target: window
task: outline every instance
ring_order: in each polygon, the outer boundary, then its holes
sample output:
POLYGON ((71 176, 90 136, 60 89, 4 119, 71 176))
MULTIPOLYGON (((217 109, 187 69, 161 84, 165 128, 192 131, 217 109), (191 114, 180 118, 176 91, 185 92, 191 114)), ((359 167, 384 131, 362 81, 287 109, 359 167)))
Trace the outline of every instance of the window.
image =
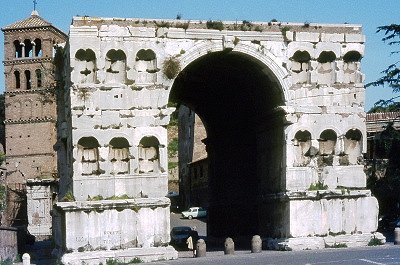
POLYGON ((14 71, 15 83, 15 88, 18 89, 21 87, 20 78, 20 72, 18 71, 14 71))
POLYGON ((40 69, 36 69, 35 73, 36 73, 37 86, 38 88, 42 87, 42 74, 40 69))
POLYGON ((25 52, 24 57, 33 57, 33 47, 32 42, 28 39, 27 38, 24 42, 25 52))
POLYGON ((21 41, 15 40, 14 42, 15 54, 15 58, 21 58, 23 55, 22 50, 22 46, 20 42, 21 41))
POLYGON ((26 70, 25 72, 25 76, 26 88, 27 90, 31 89, 31 74, 29 70, 26 70))
POLYGON ((34 42, 34 56, 39 57, 43 56, 42 55, 42 51, 41 40, 39 39, 35 39, 34 42))

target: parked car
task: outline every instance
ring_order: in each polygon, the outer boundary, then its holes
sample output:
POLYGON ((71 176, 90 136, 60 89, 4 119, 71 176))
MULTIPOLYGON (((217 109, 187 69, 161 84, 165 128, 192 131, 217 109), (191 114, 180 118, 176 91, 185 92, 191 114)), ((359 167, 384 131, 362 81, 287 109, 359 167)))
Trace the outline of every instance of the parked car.
POLYGON ((207 210, 201 207, 190 207, 188 210, 184 211, 182 211, 182 218, 189 218, 187 219, 197 218, 206 217, 207 215, 207 210))
POLYGON ((173 227, 170 234, 171 238, 170 244, 173 245, 177 245, 181 246, 186 245, 186 241, 187 239, 190 235, 192 231, 192 228, 187 226, 176 226, 178 227, 173 227))

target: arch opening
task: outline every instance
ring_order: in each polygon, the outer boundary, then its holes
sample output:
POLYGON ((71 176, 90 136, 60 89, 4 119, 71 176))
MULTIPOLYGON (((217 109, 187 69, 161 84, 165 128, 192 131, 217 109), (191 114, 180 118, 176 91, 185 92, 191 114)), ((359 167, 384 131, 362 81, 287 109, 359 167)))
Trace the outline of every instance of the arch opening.
POLYGON ((179 120, 179 149, 180 195, 184 206, 202 206, 208 208, 207 232, 208 237, 248 237, 255 234, 272 235, 275 228, 272 225, 277 206, 264 200, 270 195, 282 191, 281 169, 283 165, 283 113, 276 110, 285 103, 282 89, 271 70, 255 58, 238 52, 214 52, 199 58, 188 65, 176 78, 170 94, 170 101, 187 108, 186 115, 179 113, 178 117, 187 117, 179 120), (194 112, 200 117, 206 130, 206 138, 202 139, 206 146, 208 165, 205 170, 203 166, 192 175, 198 178, 199 173, 206 174, 208 202, 203 205, 191 205, 191 200, 197 194, 190 194, 192 190, 188 164, 193 162, 193 143, 196 136, 193 128, 194 112), (192 112, 192 118, 188 118, 192 112))

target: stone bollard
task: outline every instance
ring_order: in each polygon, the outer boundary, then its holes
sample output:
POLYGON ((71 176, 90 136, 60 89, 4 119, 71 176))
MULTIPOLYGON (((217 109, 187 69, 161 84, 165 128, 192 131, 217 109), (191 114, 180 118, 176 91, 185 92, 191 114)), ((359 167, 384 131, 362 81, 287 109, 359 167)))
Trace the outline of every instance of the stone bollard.
POLYGON ((224 245, 224 253, 225 255, 234 254, 235 250, 234 242, 232 238, 228 237, 229 238, 226 238, 224 245))
POLYGON ((260 253, 262 250, 262 241, 260 236, 259 235, 255 235, 252 237, 251 244, 251 253, 260 253))
POLYGON ((394 244, 396 245, 400 245, 400 227, 396 227, 394 230, 394 244))
POLYGON ((204 240, 203 239, 199 239, 197 242, 196 247, 196 257, 205 257, 206 255, 206 244, 204 240))
POLYGON ((30 261, 31 258, 29 254, 28 253, 24 253, 22 257, 22 262, 23 260, 22 264, 25 265, 29 265, 31 264, 30 261))

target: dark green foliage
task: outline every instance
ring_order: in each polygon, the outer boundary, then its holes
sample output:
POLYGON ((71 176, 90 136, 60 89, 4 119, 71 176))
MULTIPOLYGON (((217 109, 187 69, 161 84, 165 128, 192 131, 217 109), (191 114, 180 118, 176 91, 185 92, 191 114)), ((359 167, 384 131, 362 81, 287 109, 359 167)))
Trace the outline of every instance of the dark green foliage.
POLYGON ((375 237, 371 238, 371 239, 368 244, 368 246, 377 246, 385 244, 379 239, 375 237))
POLYGON ((376 160, 374 159, 372 168, 368 178, 367 186, 378 199, 382 212, 390 214, 397 211, 397 204, 400 203, 400 157, 399 153, 400 147, 400 131, 396 131, 393 126, 393 122, 389 122, 386 127, 375 139, 374 146, 375 144, 375 155, 379 158, 386 158, 386 160, 380 159, 376 160), (384 177, 378 178, 375 173, 379 167, 386 168, 384 177), (377 164, 382 162, 382 166, 377 164))
POLYGON ((322 182, 318 182, 314 184, 311 184, 309 188, 310 191, 317 190, 327 190, 328 188, 328 186, 323 184, 322 182))
POLYGON ((170 157, 176 155, 178 151, 178 138, 174 138, 169 142, 168 147, 168 152, 170 157))
POLYGON ((175 57, 169 57, 164 61, 163 68, 162 70, 164 75, 169 79, 174 79, 179 73, 181 69, 180 63, 178 59, 175 57))
POLYGON ((220 31, 224 29, 224 25, 222 21, 216 21, 208 20, 206 23, 207 30, 208 29, 213 29, 220 30, 220 31))

